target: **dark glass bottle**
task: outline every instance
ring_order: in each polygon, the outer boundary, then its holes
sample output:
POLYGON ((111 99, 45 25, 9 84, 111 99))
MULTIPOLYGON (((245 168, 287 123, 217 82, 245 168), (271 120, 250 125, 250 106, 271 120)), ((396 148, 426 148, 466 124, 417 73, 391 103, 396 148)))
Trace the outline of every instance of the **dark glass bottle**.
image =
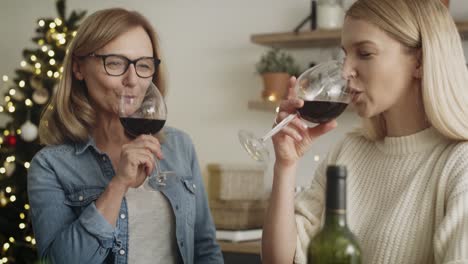
POLYGON ((361 263, 361 254, 359 246, 354 236, 347 226, 346 215, 346 178, 347 174, 346 167, 342 166, 328 166, 327 171, 326 198, 325 222, 322 229, 311 241, 308 251, 308 264, 356 264, 361 263))

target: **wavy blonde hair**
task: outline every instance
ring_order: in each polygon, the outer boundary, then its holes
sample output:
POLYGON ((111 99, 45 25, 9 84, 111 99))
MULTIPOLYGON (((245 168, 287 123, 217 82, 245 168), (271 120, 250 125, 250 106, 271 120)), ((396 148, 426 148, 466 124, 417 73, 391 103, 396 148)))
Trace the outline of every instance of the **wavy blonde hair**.
MULTIPOLYGON (((455 140, 468 140, 468 73, 465 63, 465 59, 460 36, 452 17, 446 7, 438 0, 359 0, 351 6, 346 15, 355 18, 364 20, 377 26, 392 37, 407 47, 421 49, 423 70, 422 85, 422 96, 426 117, 435 129, 448 138, 455 140)), ((364 136, 372 140, 377 140, 386 136, 386 129, 382 114, 364 120, 363 131, 364 136)))
MULTIPOLYGON (((88 140, 90 133, 96 122, 95 111, 88 98, 87 88, 84 82, 76 79, 73 73, 72 68, 74 60, 81 56, 85 56, 90 54, 103 47, 120 35, 132 28, 141 26, 146 31, 152 41, 153 51, 153 56, 159 58, 161 55, 157 35, 154 29, 148 20, 138 12, 125 10, 120 8, 112 8, 98 11, 86 18, 80 26, 75 37, 70 44, 64 60, 63 69, 63 73, 57 89, 48 105, 45 109, 42 115, 39 127, 39 135, 41 143, 47 145, 53 145, 62 144, 68 142, 83 142, 88 140)), ((166 87, 164 69, 164 61, 159 66, 156 73, 153 78, 153 82, 160 89, 162 96, 166 95, 166 87)))

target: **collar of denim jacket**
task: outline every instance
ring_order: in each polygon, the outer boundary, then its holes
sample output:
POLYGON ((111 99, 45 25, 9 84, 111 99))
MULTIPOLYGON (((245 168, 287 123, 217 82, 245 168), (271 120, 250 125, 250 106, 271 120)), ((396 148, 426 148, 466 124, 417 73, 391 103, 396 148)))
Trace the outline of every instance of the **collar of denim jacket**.
POLYGON ((101 153, 100 152, 96 146, 95 141, 93 137, 89 136, 87 141, 79 142, 75 143, 75 154, 78 155, 79 155, 85 152, 88 148, 92 148, 99 153, 101 153))

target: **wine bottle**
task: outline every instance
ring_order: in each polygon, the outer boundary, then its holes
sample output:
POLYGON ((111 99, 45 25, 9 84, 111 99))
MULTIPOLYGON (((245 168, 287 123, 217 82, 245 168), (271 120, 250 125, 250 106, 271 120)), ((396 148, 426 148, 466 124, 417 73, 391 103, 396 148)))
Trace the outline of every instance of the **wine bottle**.
POLYGON ((346 216, 346 181, 347 171, 345 166, 329 166, 327 169, 326 198, 325 221, 322 230, 312 239, 308 249, 308 264, 356 264, 361 263, 361 254, 359 246, 354 236, 347 225, 346 216))

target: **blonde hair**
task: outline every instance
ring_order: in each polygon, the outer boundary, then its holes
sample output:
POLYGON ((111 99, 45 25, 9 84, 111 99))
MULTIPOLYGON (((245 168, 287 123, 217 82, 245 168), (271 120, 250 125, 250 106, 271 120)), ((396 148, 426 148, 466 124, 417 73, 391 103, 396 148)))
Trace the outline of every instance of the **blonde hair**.
MULTIPOLYGON (((141 27, 146 31, 152 42, 154 57, 160 58, 160 50, 156 33, 148 20, 138 12, 125 10, 120 8, 112 8, 98 11, 86 18, 80 26, 75 37, 70 44, 63 65, 63 74, 57 89, 51 100, 42 115, 39 127, 39 136, 42 144, 51 145, 62 144, 68 142, 83 142, 88 140, 90 133, 96 122, 95 111, 90 103, 85 83, 76 79, 72 70, 74 61, 79 57, 88 55, 103 47, 117 37, 132 28, 141 27)), ((160 90, 162 95, 166 96, 166 88, 164 72, 164 62, 161 62, 152 80, 160 90)))
MULTIPOLYGON (((377 26, 392 37, 407 47, 421 50, 423 75, 422 80, 422 96, 426 117, 435 129, 448 138, 455 140, 468 140, 468 92, 466 88, 468 84, 468 73, 465 63, 465 59, 460 36, 452 17, 446 7, 438 0, 359 0, 351 6, 346 15, 355 18, 364 20, 377 26)), ((386 129, 382 114, 364 120, 363 131, 364 136, 372 140, 377 140, 386 136, 386 129)))

